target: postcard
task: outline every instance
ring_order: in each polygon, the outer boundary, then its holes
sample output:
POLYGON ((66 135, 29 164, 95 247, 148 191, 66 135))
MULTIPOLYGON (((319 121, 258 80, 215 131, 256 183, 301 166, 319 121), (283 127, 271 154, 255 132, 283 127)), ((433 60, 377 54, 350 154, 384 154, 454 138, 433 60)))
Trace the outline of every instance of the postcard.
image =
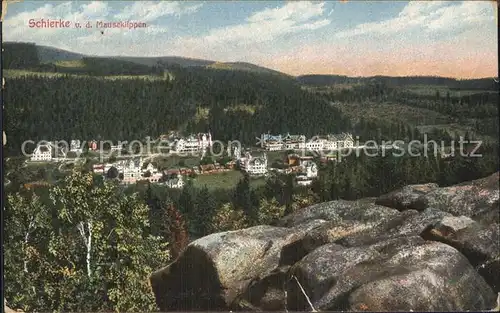
POLYGON ((3 165, 4 307, 6 311, 43 312, 288 311, 497 311, 500 304, 499 230, 498 1, 74 1, 4 0, 2 4, 2 97, 3 165))

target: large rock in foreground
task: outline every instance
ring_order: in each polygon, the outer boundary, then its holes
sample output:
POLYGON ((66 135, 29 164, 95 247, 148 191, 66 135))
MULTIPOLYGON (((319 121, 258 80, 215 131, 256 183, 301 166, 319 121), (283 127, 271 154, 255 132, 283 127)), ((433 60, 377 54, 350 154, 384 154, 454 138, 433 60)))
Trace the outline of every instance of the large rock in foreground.
POLYGON ((162 311, 173 310, 183 311, 201 309, 214 310, 218 309, 225 310, 240 305, 234 301, 242 300, 238 297, 245 291, 251 282, 270 274, 279 268, 280 264, 287 262, 282 259, 282 248, 303 237, 310 230, 322 221, 302 225, 292 229, 268 226, 258 226, 241 230, 213 234, 197 240, 191 243, 177 260, 169 266, 154 273, 151 278, 151 282, 159 307, 162 311))
MULTIPOLYGON (((295 265, 293 273, 298 278, 315 308, 322 311, 356 311, 360 310, 379 311, 400 311, 404 310, 423 311, 447 311, 482 310, 493 307, 495 296, 491 289, 481 276, 477 274, 466 258, 453 248, 442 243, 426 242, 420 237, 401 237, 382 242, 371 246, 348 248, 344 249, 335 244, 322 246, 311 253, 295 265)), ((291 285, 288 300, 291 310, 307 310, 309 305, 299 287, 291 285)))
POLYGON ((335 201, 313 205, 283 218, 276 226, 258 226, 236 231, 213 234, 192 242, 176 261, 151 275, 151 282, 159 308, 163 311, 214 310, 258 310, 271 311, 294 310, 351 311, 367 310, 372 311, 469 311, 489 310, 494 307, 499 283, 498 273, 500 261, 498 224, 491 218, 498 203, 498 188, 495 193, 493 181, 498 174, 484 179, 444 188, 431 184, 406 187, 375 200, 335 201))

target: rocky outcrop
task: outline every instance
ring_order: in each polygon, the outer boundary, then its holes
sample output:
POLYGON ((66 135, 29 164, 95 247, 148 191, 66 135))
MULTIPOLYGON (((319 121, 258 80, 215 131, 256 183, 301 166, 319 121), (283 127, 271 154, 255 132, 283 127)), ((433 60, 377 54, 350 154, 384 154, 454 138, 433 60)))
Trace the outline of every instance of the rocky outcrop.
POLYGON ((451 187, 441 188, 433 184, 409 186, 372 200, 345 201, 341 200, 318 204, 303 209, 282 219, 276 226, 258 226, 236 231, 213 234, 192 242, 177 260, 150 276, 159 308, 163 311, 202 310, 279 310, 364 311, 394 311, 398 310, 443 311, 487 310, 495 307, 499 283, 499 233, 497 220, 492 220, 498 199, 492 184, 496 174, 487 178, 451 187))
POLYGON ((423 238, 442 242, 454 247, 465 255, 473 266, 477 268, 479 272, 492 287, 496 292, 500 292, 500 232, 498 223, 493 223, 488 226, 484 226, 465 216, 453 217, 445 217, 422 234, 423 238))
POLYGON ((422 211, 427 208, 432 208, 458 216, 466 216, 480 222, 498 221, 499 217, 499 174, 498 172, 490 176, 473 181, 460 184, 453 186, 440 188, 435 184, 416 185, 408 186, 379 197, 374 203, 383 205, 397 209, 401 211, 411 209, 422 211))
POLYGON ((173 263, 165 268, 153 273, 151 280, 153 290, 157 296, 158 306, 164 310, 170 309, 183 310, 208 309, 228 309, 238 305, 237 301, 245 302, 238 297, 254 282, 279 273, 280 265, 287 263, 283 258, 282 253, 283 248, 302 238, 311 229, 322 223, 322 221, 315 221, 290 229, 281 227, 263 226, 252 227, 247 229, 213 234, 199 239, 191 243, 180 257, 173 263))

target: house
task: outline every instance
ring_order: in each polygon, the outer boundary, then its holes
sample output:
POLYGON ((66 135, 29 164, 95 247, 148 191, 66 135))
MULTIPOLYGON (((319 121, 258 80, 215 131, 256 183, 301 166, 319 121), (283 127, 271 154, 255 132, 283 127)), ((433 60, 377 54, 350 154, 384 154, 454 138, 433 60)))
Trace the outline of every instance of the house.
POLYGON ((288 154, 285 160, 285 164, 290 165, 288 166, 293 166, 301 164, 300 163, 300 156, 297 154, 288 154))
POLYGON ((237 147, 234 147, 233 151, 232 156, 235 160, 239 160, 241 157, 241 152, 240 148, 236 146, 237 147))
POLYGON ((301 165, 305 174, 307 178, 311 178, 312 179, 317 177, 318 175, 318 168, 315 162, 311 161, 304 161, 301 165))
POLYGON ((158 183, 162 180, 163 176, 163 174, 161 173, 155 173, 148 177, 144 177, 143 179, 149 181, 151 183, 158 183))
POLYGON ((32 155, 31 156, 31 161, 51 161, 52 159, 52 146, 49 142, 48 144, 39 144, 35 149, 32 155))
POLYGON ((50 142, 46 142, 45 144, 39 144, 35 149, 31 156, 30 161, 56 161, 61 158, 65 160, 67 152, 67 148, 54 145, 50 142))
POLYGON ((62 159, 66 159, 68 150, 69 150, 68 147, 64 146, 58 146, 52 145, 53 160, 58 161, 56 160, 62 159))
POLYGON ((304 149, 305 147, 306 137, 303 135, 291 135, 288 133, 283 137, 284 147, 282 147, 286 150, 291 150, 304 149))
POLYGON ((245 157, 239 160, 240 168, 251 175, 264 175, 268 172, 267 167, 268 162, 267 160, 267 156, 265 153, 260 157, 253 157, 250 153, 246 153, 245 157))
POLYGON ((163 172, 159 171, 154 165, 154 164, 150 162, 145 166, 144 167, 145 164, 141 160, 140 162, 142 170, 141 169, 142 178, 141 179, 149 181, 151 183, 156 183, 160 182, 163 176, 163 172), (149 175, 145 174, 149 172, 149 175))
POLYGON ((306 150, 313 151, 320 151, 324 149, 324 145, 325 141, 324 139, 318 137, 314 137, 305 144, 306 148, 306 150))
POLYGON ((354 142, 352 134, 348 133, 344 133, 333 135, 329 135, 321 137, 320 136, 316 136, 307 141, 305 135, 292 135, 288 133, 283 136, 280 135, 276 136, 269 134, 262 134, 260 140, 263 147, 269 151, 292 150, 301 150, 305 149, 311 151, 333 150, 346 148, 350 148, 354 146, 354 142))
MULTIPOLYGON (((105 172, 106 166, 103 164, 94 164, 93 167, 93 171, 94 173, 105 174, 108 172, 106 170, 105 172)), ((109 170, 110 166, 108 169, 109 170)))
POLYGON ((200 149, 201 150, 205 151, 208 148, 212 146, 212 137, 210 132, 206 133, 200 133, 197 135, 200 149))
POLYGON ((299 185, 303 186, 307 186, 311 184, 314 178, 318 177, 318 168, 316 164, 312 161, 307 160, 301 163, 301 173, 296 176, 296 183, 299 185))
POLYGON ((139 159, 131 159, 133 160, 128 160, 123 167, 122 174, 123 174, 123 178, 122 183, 127 184, 132 184, 136 183, 136 181, 142 177, 142 161, 139 159))
POLYGON ((117 144, 119 145, 111 146, 110 147, 110 151, 112 152, 117 151, 121 151, 123 148, 123 144, 117 144))
POLYGON ((312 161, 307 160, 301 163, 301 173, 296 176, 295 181, 296 181, 298 185, 304 186, 308 186, 312 183, 314 178, 318 177, 318 166, 312 161))
POLYGON ((71 140, 70 145, 70 152, 78 153, 82 153, 81 141, 79 140, 71 140))
POLYGON ((296 183, 301 186, 307 186, 312 184, 312 179, 308 178, 305 174, 300 174, 296 176, 296 183))
POLYGON ((195 153, 199 152, 200 149, 198 140, 195 137, 191 136, 190 137, 178 139, 174 142, 174 148, 175 152, 180 153, 195 153))
POLYGON ((275 136, 270 134, 262 134, 261 137, 261 141, 260 139, 261 144, 266 150, 271 151, 278 151, 283 149, 283 145, 284 145, 282 136, 280 135, 275 136))
POLYGON ((184 184, 184 182, 182 176, 178 174, 172 178, 167 180, 165 183, 166 186, 170 188, 174 188, 178 189, 183 188, 184 184))
POLYGON ((339 149, 350 148, 354 147, 354 142, 352 134, 348 133, 342 133, 340 134, 332 135, 328 136, 328 141, 332 143, 332 148, 327 150, 339 149))
POLYGON ((325 137, 315 136, 305 144, 305 149, 312 151, 329 151, 341 149, 354 147, 354 142, 352 134, 348 133, 340 133, 342 134, 328 135, 325 137))
POLYGON ((208 133, 200 133, 196 135, 191 135, 185 138, 181 138, 174 141, 173 150, 177 153, 197 153, 205 151, 212 146, 212 137, 210 132, 208 133))
POLYGON ((302 164, 303 162, 307 161, 311 161, 315 158, 312 156, 300 156, 299 154, 293 153, 287 155, 284 161, 284 163, 290 166, 298 166, 302 164))
POLYGON ((228 169, 235 169, 236 167, 236 161, 233 160, 225 164, 225 167, 228 169))
POLYGON ((147 173, 148 172, 152 175, 157 174, 159 172, 157 168, 155 167, 153 163, 149 162, 144 168, 144 164, 142 164, 142 170, 143 174, 147 173))
POLYGON ((88 142, 89 149, 93 151, 97 151, 98 148, 97 141, 93 140, 88 142))

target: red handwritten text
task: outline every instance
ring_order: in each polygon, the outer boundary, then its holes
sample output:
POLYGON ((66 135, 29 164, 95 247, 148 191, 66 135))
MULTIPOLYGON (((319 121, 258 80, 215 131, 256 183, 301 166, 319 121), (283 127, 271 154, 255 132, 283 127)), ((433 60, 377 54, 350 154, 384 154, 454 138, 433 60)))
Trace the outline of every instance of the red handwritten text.
POLYGON ((127 21, 117 21, 111 22, 101 21, 97 21, 96 24, 97 28, 124 28, 128 29, 143 28, 147 27, 147 24, 143 22, 127 21))
POLYGON ((30 19, 28 23, 29 27, 32 28, 67 28, 71 27, 71 22, 66 20, 58 19, 60 20, 42 19, 34 20, 36 19, 30 19))

